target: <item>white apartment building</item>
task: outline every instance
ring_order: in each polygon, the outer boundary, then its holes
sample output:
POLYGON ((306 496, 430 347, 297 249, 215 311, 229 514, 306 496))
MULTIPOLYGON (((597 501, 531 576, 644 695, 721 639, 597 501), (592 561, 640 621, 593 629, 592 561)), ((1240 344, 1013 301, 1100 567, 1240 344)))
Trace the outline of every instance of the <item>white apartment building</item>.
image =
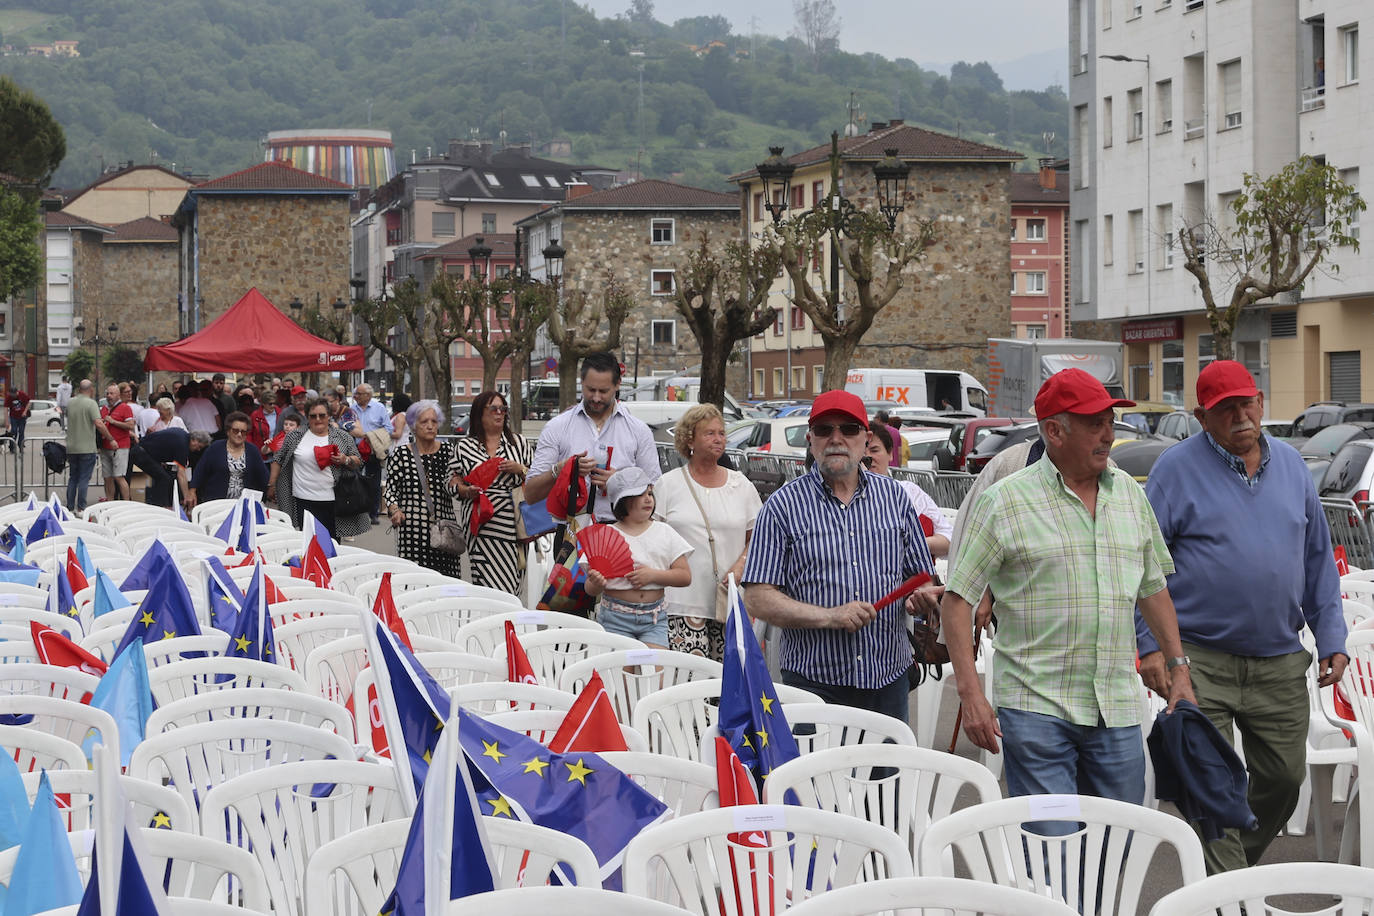
MULTIPOLYGON (((1374 177, 1374 93, 1360 85, 1361 58, 1359 36, 1360 14, 1374 11, 1365 0, 1070 0, 1072 320, 1119 322, 1127 350, 1130 396, 1193 406, 1196 374, 1212 357, 1211 336, 1198 288, 1171 240, 1182 226, 1209 216, 1225 225, 1226 205, 1241 188, 1244 173, 1271 174, 1304 153, 1325 160, 1358 189, 1361 170, 1374 177)), ((1374 248, 1336 254, 1339 271, 1311 277, 1303 290, 1256 306, 1244 315, 1235 335, 1236 352, 1267 393, 1267 413, 1288 418, 1315 400, 1374 401, 1374 248)), ((1212 278, 1219 305, 1229 298, 1231 283, 1219 275, 1212 278)))

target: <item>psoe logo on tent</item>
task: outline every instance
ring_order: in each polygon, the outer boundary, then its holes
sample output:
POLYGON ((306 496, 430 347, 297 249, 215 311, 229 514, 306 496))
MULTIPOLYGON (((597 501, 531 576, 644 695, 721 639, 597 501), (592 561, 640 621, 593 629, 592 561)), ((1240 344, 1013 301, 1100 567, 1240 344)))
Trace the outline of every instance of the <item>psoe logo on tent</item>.
POLYGON ((341 353, 335 354, 331 354, 327 352, 320 352, 318 359, 318 364, 322 365, 326 365, 330 363, 342 362, 346 361, 346 355, 341 353))

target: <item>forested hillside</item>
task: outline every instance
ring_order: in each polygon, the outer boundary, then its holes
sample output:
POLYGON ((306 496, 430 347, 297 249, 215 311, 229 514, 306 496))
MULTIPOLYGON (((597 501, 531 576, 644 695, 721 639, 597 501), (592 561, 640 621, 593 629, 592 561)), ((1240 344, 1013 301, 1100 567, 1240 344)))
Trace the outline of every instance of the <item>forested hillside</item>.
MULTIPOLYGON (((782 143, 791 151, 820 143, 848 120, 850 100, 871 121, 897 118, 1020 150, 1032 158, 1045 154, 1044 132, 1058 135, 1050 153, 1063 156, 1067 137, 1067 101, 1061 89, 1007 93, 988 64, 956 65, 949 78, 921 69, 916 61, 846 53, 822 41, 732 34, 721 17, 697 17, 668 25, 654 21, 649 0, 638 0, 622 18, 598 19, 588 9, 566 0, 210 0, 43 0, 42 9, 0 9, 0 43, 16 49, 0 59, 0 69, 47 101, 67 133, 68 155, 54 181, 72 187, 91 181, 104 163, 151 160, 214 176, 262 160, 261 140, 269 130, 313 127, 390 129, 400 163, 443 147, 449 138, 476 136, 514 143, 569 139, 574 161, 629 169, 709 187, 764 157, 768 143, 782 143), (47 59, 23 55, 24 47, 61 39, 79 39, 79 59, 47 59)), ((794 22, 764 25, 781 36, 794 30, 794 22)))

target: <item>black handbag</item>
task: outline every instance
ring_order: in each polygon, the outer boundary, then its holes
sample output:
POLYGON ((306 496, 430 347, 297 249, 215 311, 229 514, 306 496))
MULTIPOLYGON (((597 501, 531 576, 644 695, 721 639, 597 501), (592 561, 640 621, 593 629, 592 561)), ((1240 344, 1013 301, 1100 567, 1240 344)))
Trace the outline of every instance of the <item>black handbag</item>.
POLYGON ((370 497, 366 483, 356 471, 350 468, 342 469, 334 488, 336 515, 340 517, 356 515, 368 512, 370 497))

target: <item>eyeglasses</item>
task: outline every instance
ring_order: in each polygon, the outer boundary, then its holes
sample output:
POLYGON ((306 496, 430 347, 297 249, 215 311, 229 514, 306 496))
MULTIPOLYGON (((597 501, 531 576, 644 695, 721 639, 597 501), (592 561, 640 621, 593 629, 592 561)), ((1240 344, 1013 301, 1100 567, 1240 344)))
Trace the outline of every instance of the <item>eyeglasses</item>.
POLYGON ((248 428, 235 426, 230 428, 229 431, 231 433, 241 434, 245 434, 248 432, 248 428))
POLYGON ((508 406, 493 404, 489 404, 486 408, 487 412, 498 413, 508 413, 509 407, 508 406))
POLYGON ((329 417, 328 413, 319 413, 313 412, 308 415, 308 419, 328 419, 329 417))
POLYGON ((810 427, 812 434, 821 439, 828 439, 837 428, 845 438, 851 438, 857 436, 864 431, 864 427, 855 421, 838 424, 831 424, 821 423, 815 424, 810 427))

